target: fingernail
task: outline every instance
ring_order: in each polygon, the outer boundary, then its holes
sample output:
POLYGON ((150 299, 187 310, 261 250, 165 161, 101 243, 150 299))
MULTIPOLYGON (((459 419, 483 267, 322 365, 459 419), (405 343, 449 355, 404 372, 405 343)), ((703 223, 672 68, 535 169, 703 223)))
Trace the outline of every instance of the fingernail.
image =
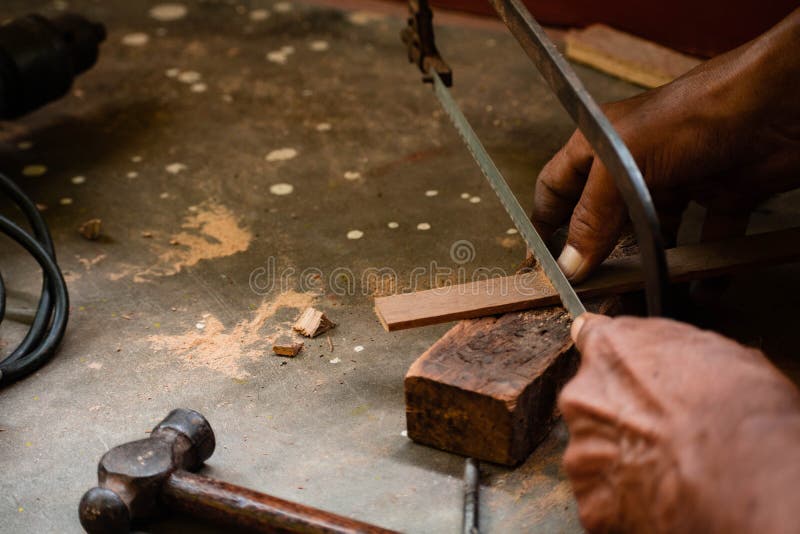
POLYGON ((577 339, 581 331, 585 324, 586 320, 585 314, 582 314, 573 320, 570 331, 571 337, 573 341, 577 341, 577 339))
POLYGON ((570 280, 576 277, 579 273, 579 271, 584 263, 584 258, 572 245, 566 245, 558 259, 557 262, 563 273, 570 280))

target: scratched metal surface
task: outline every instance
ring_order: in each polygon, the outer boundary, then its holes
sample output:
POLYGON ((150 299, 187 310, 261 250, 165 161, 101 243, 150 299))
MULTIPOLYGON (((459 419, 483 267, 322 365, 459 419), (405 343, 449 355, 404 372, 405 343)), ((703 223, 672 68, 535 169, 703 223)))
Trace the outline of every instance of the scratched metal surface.
MULTIPOLYGON (((94 483, 97 460, 109 446, 141 437, 174 406, 193 407, 206 415, 218 434, 218 448, 203 472, 289 499, 407 532, 453 532, 459 529, 462 458, 412 444, 401 434, 404 428, 402 379, 409 364, 445 331, 446 326, 385 334, 371 311, 371 286, 339 295, 331 286, 361 272, 370 267, 393 268, 403 290, 417 267, 473 270, 482 266, 512 270, 525 252, 518 237, 505 232, 512 225, 415 70, 406 64, 398 36, 403 17, 345 12, 292 2, 287 12, 271 2, 186 2, 187 15, 166 23, 147 15, 154 2, 70 0, 68 7, 105 22, 110 32, 98 66, 80 79, 70 97, 0 130, 0 169, 14 177, 45 210, 71 290, 72 312, 67 338, 56 359, 35 375, 0 393, 0 532, 80 532, 76 510, 81 494, 94 483), (300 356, 289 361, 271 356, 269 337, 284 329, 321 280, 324 292, 314 301, 340 325, 326 338, 309 341, 300 356), (271 264, 286 272, 285 294, 251 289, 251 274, 271 264), (74 229, 92 216, 103 219, 104 239, 86 242, 74 229), (199 72, 205 91, 167 75, 168 69, 199 72), (293 160, 266 161, 269 152, 287 147, 297 151, 293 160), (150 39, 143 47, 122 44, 126 34, 145 32, 150 39), (49 169, 41 178, 22 177, 23 167, 43 163, 49 169), (452 258, 451 246, 468 240, 473 254, 452 258), (271 195, 270 185, 291 183, 290 195, 271 195), (284 65, 266 58, 286 46, 284 65), (251 20, 253 9, 268 9, 268 19, 251 20), (363 232, 361 239, 346 238, 351 229, 363 232), (33 147, 22 151, 17 143, 30 140, 33 147), (301 271, 317 268, 302 282, 301 271)), ((440 30, 440 46, 456 73, 454 94, 527 208, 536 172, 570 134, 570 123, 510 37, 498 29, 448 24, 440 30)), ((579 532, 574 503, 559 464, 567 434, 561 428, 518 470, 487 467, 482 498, 482 526, 491 531, 579 532)), ((3 239, 0 269, 22 304, 33 300, 39 277, 26 255, 3 239)), ((586 84, 602 101, 623 98, 637 89, 581 68, 586 84)), ((56 12, 49 1, 6 0, 0 8, 0 19, 32 11, 56 12)), ((212 531, 209 527, 174 517, 142 527, 147 532, 212 531)), ((5 351, 20 331, 8 322, 0 330, 5 351)))

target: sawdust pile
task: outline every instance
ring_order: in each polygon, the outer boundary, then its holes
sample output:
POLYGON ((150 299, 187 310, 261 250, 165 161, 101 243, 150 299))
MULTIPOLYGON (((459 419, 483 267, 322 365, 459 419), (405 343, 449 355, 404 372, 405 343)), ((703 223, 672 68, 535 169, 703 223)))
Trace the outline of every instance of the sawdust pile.
POLYGON ((287 307, 300 310, 313 304, 316 296, 312 294, 289 291, 281 294, 270 301, 265 301, 254 313, 252 317, 241 321, 231 328, 227 328, 214 316, 207 314, 203 317, 204 328, 200 329, 195 327, 179 335, 154 335, 147 338, 154 350, 167 352, 169 357, 178 356, 187 366, 208 368, 235 379, 243 379, 251 375, 243 368, 244 364, 270 354, 272 342, 279 336, 291 332, 291 323, 279 324, 268 324, 280 308, 287 307))
POLYGON ((210 201, 190 208, 190 212, 184 219, 181 225, 182 231, 171 235, 164 243, 153 243, 152 250, 157 256, 157 262, 145 268, 128 266, 121 271, 110 275, 111 280, 117 280, 131 275, 134 282, 140 283, 150 281, 157 277, 174 275, 189 267, 196 265, 201 261, 222 258, 246 251, 252 242, 253 236, 250 230, 242 226, 237 216, 223 205, 210 201))

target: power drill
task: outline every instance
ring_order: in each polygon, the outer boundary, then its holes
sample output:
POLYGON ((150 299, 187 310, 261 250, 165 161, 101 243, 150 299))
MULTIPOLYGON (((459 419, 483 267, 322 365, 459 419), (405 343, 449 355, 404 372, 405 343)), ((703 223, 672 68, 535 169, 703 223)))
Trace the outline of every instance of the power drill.
POLYGON ((20 17, 0 26, 0 119, 13 119, 30 112, 65 95, 69 90, 75 77, 93 66, 98 59, 99 45, 107 38, 103 24, 94 23, 77 14, 66 13, 51 19, 35 14, 20 17))

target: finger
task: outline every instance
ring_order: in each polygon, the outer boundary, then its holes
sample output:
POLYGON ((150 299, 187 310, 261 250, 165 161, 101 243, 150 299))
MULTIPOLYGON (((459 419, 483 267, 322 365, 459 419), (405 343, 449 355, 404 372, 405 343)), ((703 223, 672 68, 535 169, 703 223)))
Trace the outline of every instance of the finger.
POLYGON ((601 325, 606 324, 613 319, 604 315, 596 314, 589 312, 585 312, 577 317, 573 322, 570 332, 572 338, 580 352, 584 354, 586 347, 586 338, 580 335, 583 334, 588 333, 589 330, 584 331, 585 328, 591 329, 601 325))
POLYGON ((713 241, 742 236, 746 233, 752 209, 750 206, 743 206, 736 202, 731 203, 720 201, 711 203, 708 208, 703 225, 701 237, 701 242, 713 241))
POLYGON ((533 211, 531 219, 538 232, 547 240, 557 228, 567 221, 581 195, 593 160, 593 155, 590 147, 581 133, 576 131, 562 149, 557 152, 541 171, 535 186, 533 211))
MULTIPOLYGON (((612 439, 606 439, 601 435, 605 432, 601 430, 579 440, 571 433, 570 443, 565 452, 563 463, 565 471, 569 477, 575 479, 595 476, 614 470, 620 459, 620 446, 612 439)), ((619 439, 617 435, 613 437, 619 439)))
POLYGON ((578 506, 579 520, 586 530, 594 534, 611 532, 615 531, 618 514, 618 502, 616 498, 614 489, 605 480, 596 480, 592 485, 592 490, 573 486, 578 506))
MULTIPOLYGON (((737 201, 725 201, 719 200, 709 204, 702 229, 701 242, 711 242, 745 235, 752 210, 750 206, 745 207, 737 201)), ((696 303, 708 305, 717 301, 729 285, 727 276, 697 281, 691 284, 690 289, 691 296, 696 303)))
POLYGON ((612 178, 599 160, 595 160, 580 198, 571 217, 567 243, 558 260, 559 265, 567 278, 573 282, 579 282, 584 279, 607 257, 614 247, 627 218, 627 210, 612 178))
POLYGON ((660 227, 664 243, 665 248, 671 248, 677 245, 677 239, 683 216, 683 214, 688 206, 688 200, 682 195, 678 195, 674 193, 661 191, 655 201, 655 205, 659 218, 660 227))

